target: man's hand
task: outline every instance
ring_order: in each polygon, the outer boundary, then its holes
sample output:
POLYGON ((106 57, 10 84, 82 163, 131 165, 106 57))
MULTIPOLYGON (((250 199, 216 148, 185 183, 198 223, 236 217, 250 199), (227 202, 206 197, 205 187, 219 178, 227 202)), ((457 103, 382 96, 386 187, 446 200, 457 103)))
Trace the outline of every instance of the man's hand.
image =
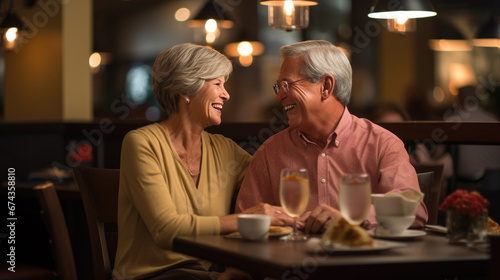
POLYGON ((305 223, 301 230, 308 234, 315 233, 321 233, 325 231, 330 223, 335 219, 341 215, 339 211, 325 204, 321 204, 311 212, 307 212, 301 216, 299 220, 305 223))

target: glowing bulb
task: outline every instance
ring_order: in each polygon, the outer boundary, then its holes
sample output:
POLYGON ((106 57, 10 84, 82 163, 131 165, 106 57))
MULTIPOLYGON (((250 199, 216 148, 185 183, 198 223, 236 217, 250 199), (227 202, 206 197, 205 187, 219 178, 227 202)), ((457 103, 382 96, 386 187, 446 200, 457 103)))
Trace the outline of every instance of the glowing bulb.
POLYGON ((175 14, 175 19, 180 22, 185 21, 190 17, 190 10, 186 8, 181 8, 177 10, 175 14))
POLYGON ((206 35, 206 42, 209 43, 213 43, 215 41, 216 37, 215 33, 213 32, 208 32, 206 35))
POLYGON ((13 27, 14 28, 9 28, 6 33, 5 36, 5 37, 9 42, 13 42, 17 37, 17 28, 13 27))
POLYGON ((288 16, 292 15, 293 9, 294 8, 293 1, 290 0, 286 0, 284 4, 285 15, 286 14, 288 16))
POLYGON ((241 56, 247 56, 251 55, 253 51, 253 47, 252 46, 249 42, 245 41, 239 43, 237 48, 238 52, 241 56))
POLYGON ((91 55, 89 58, 89 63, 90 67, 94 68, 98 67, 101 63, 101 55, 98 53, 96 52, 92 54, 91 55))
POLYGON ((396 22, 401 25, 405 24, 408 19, 409 18, 405 16, 401 16, 397 18, 396 22))
POLYGON ((251 55, 243 56, 243 55, 239 57, 239 61, 242 66, 247 67, 251 65, 253 61, 253 57, 251 55))
POLYGON ((210 33, 211 31, 212 33, 215 32, 217 29, 217 22, 213 19, 209 19, 208 21, 207 19, 205 26, 205 30, 210 33))

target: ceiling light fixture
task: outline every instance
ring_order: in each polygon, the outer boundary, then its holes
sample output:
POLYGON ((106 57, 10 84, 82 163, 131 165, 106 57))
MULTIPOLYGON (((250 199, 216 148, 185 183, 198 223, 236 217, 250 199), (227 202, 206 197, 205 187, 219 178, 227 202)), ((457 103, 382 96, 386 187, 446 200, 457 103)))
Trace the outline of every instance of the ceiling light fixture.
POLYGON ((188 22, 188 27, 197 28, 204 28, 205 40, 208 44, 213 44, 220 35, 220 28, 229 29, 233 27, 234 23, 224 13, 222 8, 216 3, 212 1, 208 1, 206 4, 196 16, 188 22))
POLYGON ((500 48, 500 16, 494 16, 483 26, 480 28, 476 38, 472 40, 474 46, 481 47, 495 47, 500 48))
POLYGON ((0 32, 3 32, 3 43, 5 50, 12 50, 16 49, 19 41, 20 41, 19 36, 21 31, 25 31, 28 30, 26 24, 22 21, 14 10, 12 4, 12 0, 11 0, 9 9, 5 17, 1 20, 0 27, 0 32))
POLYGON ((250 66, 253 62, 253 56, 261 55, 264 51, 264 45, 257 41, 240 41, 238 42, 230 43, 224 47, 224 52, 227 56, 232 57, 238 57, 239 61, 242 66, 246 67, 250 66))
POLYGON ((429 0, 400 0, 396 1, 392 0, 374 0, 373 4, 370 9, 368 17, 376 19, 402 19, 406 18, 410 19, 415 18, 419 18, 432 17, 437 15, 429 0))
POLYGON ((441 23, 441 29, 437 31, 439 35, 434 39, 430 39, 428 42, 429 47, 434 51, 472 51, 472 46, 470 41, 465 38, 463 34, 459 31, 455 25, 450 23, 449 24, 441 23))
POLYGON ((416 31, 416 19, 411 18, 407 18, 401 17, 402 18, 391 19, 387 19, 387 28, 389 32, 391 32, 403 34, 408 32, 412 32, 416 31))
POLYGON ((303 29, 307 28, 309 24, 309 6, 317 5, 317 2, 313 1, 296 1, 288 0, 286 1, 261 1, 260 4, 268 6, 268 24, 273 28, 278 29, 282 29, 288 31, 303 29))

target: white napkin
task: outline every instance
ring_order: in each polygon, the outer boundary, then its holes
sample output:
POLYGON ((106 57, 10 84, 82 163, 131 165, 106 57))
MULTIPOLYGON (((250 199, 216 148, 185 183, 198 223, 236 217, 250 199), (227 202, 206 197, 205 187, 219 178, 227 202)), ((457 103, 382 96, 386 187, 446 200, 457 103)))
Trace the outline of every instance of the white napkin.
POLYGON ((405 216, 410 215, 415 215, 419 205, 422 201, 424 196, 424 193, 414 190, 410 190, 406 191, 397 193, 389 193, 384 196, 391 197, 399 197, 401 198, 401 202, 403 213, 405 216))

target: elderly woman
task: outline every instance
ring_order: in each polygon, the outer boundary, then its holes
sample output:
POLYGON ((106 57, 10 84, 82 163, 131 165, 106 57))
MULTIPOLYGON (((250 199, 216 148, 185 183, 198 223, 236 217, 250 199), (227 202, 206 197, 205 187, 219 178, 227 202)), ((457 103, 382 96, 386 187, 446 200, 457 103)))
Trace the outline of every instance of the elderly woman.
MULTIPOLYGON (((180 235, 203 235, 226 234, 237 230, 237 215, 229 215, 232 198, 242 181, 251 156, 231 140, 220 135, 208 134, 204 128, 220 124, 223 105, 230 97, 223 86, 232 70, 231 62, 217 51, 204 47, 186 43, 163 50, 158 56, 152 69, 153 91, 167 115, 166 120, 131 131, 124 138, 122 148, 118 216, 118 245, 113 277, 120 279, 216 279, 220 274, 208 271, 209 264, 191 257, 174 252, 170 249, 174 237, 180 235)), ((281 208, 259 203, 247 213, 264 213, 272 215, 272 223, 278 225, 292 224, 291 218, 280 214, 281 208)), ((230 273, 224 273, 220 276, 227 277, 230 273)))

